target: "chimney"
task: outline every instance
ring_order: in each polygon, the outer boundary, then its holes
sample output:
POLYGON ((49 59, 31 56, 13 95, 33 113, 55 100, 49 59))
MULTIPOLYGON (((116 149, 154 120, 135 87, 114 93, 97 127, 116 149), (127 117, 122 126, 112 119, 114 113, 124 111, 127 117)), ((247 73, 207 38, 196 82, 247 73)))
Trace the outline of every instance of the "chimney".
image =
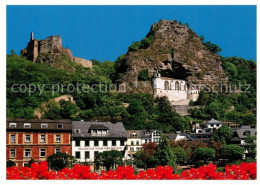
POLYGON ((30 41, 34 40, 34 37, 33 32, 31 32, 30 41))

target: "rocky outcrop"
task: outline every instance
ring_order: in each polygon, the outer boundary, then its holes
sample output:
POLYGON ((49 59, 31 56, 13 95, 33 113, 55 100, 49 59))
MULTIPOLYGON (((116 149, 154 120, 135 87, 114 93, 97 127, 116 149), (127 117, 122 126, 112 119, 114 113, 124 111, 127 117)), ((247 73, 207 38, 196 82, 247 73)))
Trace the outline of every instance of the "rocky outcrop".
POLYGON ((150 78, 156 68, 160 68, 161 76, 187 80, 189 85, 191 84, 209 84, 218 83, 222 80, 227 81, 228 79, 222 67, 222 63, 220 57, 215 53, 213 53, 206 48, 201 41, 198 35, 186 26, 176 21, 160 20, 159 22, 152 25, 150 31, 146 37, 150 42, 148 46, 133 51, 129 50, 127 54, 121 59, 121 63, 126 69, 119 77, 117 80, 121 85, 124 84, 127 92, 143 92, 152 93, 151 83, 150 81, 144 82, 138 82, 138 75, 140 71, 148 69, 150 78))
POLYGON ((63 48, 61 36, 52 36, 45 38, 47 39, 40 40, 34 39, 32 31, 30 41, 25 49, 21 50, 20 53, 23 56, 28 57, 26 58, 34 62, 38 61, 42 63, 48 61, 53 58, 60 58, 62 54, 63 55, 70 61, 74 61, 74 58, 79 58, 76 60, 81 60, 85 62, 76 62, 84 67, 87 67, 92 68, 92 62, 78 57, 73 57, 73 55, 72 51, 67 48, 63 48))
POLYGON ((73 57, 73 61, 74 61, 79 64, 83 66, 84 67, 88 68, 92 68, 92 62, 88 60, 81 58, 77 57, 73 57))

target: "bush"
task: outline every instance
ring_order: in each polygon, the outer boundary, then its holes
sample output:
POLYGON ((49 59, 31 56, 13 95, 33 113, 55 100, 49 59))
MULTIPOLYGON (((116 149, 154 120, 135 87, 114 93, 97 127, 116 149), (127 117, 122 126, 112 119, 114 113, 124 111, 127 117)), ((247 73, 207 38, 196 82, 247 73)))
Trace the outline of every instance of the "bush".
POLYGON ((138 80, 141 81, 146 81, 150 79, 148 72, 148 69, 146 69, 141 71, 140 71, 138 76, 138 80))
POLYGON ((214 160, 215 158, 216 151, 212 148, 205 147, 201 147, 197 149, 196 148, 195 153, 193 157, 195 163, 198 164, 199 164, 199 161, 203 160, 204 164, 209 162, 209 160, 214 160))
POLYGON ((237 160, 242 159, 243 152, 243 148, 237 145, 233 144, 229 145, 226 145, 221 148, 220 149, 220 158, 223 159, 228 159, 229 161, 233 161, 237 160))
POLYGON ((15 163, 13 161, 9 160, 6 161, 6 166, 9 167, 15 166, 15 163))
POLYGON ((76 162, 75 158, 74 157, 69 155, 65 153, 57 153, 59 154, 54 154, 52 155, 47 158, 47 162, 48 162, 51 169, 56 170, 56 171, 61 170, 66 167, 68 167, 72 165, 72 163, 76 162))

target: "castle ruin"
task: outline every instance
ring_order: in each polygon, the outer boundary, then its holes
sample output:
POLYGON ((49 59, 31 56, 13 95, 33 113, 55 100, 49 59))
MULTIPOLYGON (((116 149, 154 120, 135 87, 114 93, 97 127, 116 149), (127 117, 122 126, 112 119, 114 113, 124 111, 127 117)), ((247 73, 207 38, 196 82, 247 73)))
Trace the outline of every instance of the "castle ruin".
POLYGON ((92 62, 88 60, 81 58, 77 57, 73 57, 72 51, 67 48, 63 48, 61 36, 57 35, 58 36, 54 36, 46 37, 48 38, 42 40, 34 39, 34 35, 32 31, 31 33, 30 40, 26 48, 20 51, 20 55, 27 57, 27 59, 32 61, 33 63, 37 61, 37 59, 40 55, 49 54, 56 54, 65 55, 69 60, 74 61, 84 67, 92 68, 92 62))

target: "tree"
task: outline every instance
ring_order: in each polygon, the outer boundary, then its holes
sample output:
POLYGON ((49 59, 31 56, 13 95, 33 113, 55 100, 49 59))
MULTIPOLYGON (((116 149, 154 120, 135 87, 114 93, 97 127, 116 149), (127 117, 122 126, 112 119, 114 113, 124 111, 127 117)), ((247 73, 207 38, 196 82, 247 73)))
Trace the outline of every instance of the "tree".
POLYGON ((122 153, 120 151, 114 150, 110 150, 112 151, 105 151, 101 153, 98 153, 95 158, 95 164, 98 166, 105 166, 106 168, 106 170, 109 170, 112 166, 114 169, 115 165, 122 165, 123 163, 122 159, 123 157, 122 153))
POLYGON ((248 155, 253 158, 257 157, 256 156, 256 141, 255 143, 256 139, 256 136, 254 136, 248 135, 246 139, 245 140, 246 143, 249 144, 248 151, 249 152, 248 155))
POLYGON ((134 164, 139 168, 152 168, 157 166, 158 164, 158 159, 156 155, 155 156, 158 145, 154 142, 150 142, 148 143, 143 144, 143 149, 139 151, 134 154, 134 164))
POLYGON ((176 158, 177 165, 178 164, 185 162, 187 159, 187 154, 183 148, 181 147, 175 147, 177 148, 173 148, 173 151, 176 156, 177 160, 176 158))
POLYGON ((203 160, 203 164, 207 164, 209 161, 210 160, 214 160, 215 158, 216 151, 212 148, 206 147, 201 147, 197 149, 196 148, 195 153, 193 157, 194 161, 196 164, 200 164, 200 161, 203 160))
POLYGON ((209 41, 203 43, 208 49, 208 50, 214 53, 218 53, 223 50, 218 46, 219 45, 214 44, 209 41))
POLYGON ((11 161, 12 160, 7 160, 6 162, 6 166, 9 167, 15 166, 15 162, 11 161))
POLYGON ((54 154, 50 156, 47 158, 47 162, 48 162, 51 169, 56 170, 56 171, 61 170, 66 167, 69 167, 72 163, 76 162, 75 157, 69 155, 65 153, 57 153, 59 154, 54 154))
POLYGON ((223 159, 228 159, 229 161, 233 161, 237 160, 242 159, 243 151, 244 151, 243 148, 237 145, 233 144, 229 145, 226 145, 221 148, 220 149, 220 158, 223 159))
POLYGON ((141 81, 146 81, 150 79, 149 75, 148 74, 148 69, 147 69, 140 71, 140 72, 138 76, 138 80, 141 81))
POLYGON ((157 156, 159 164, 164 166, 167 165, 172 166, 176 171, 176 160, 177 160, 176 156, 173 151, 169 144, 169 141, 165 135, 161 135, 161 136, 156 153, 155 155, 157 156))
POLYGON ((211 140, 218 142, 222 142, 224 145, 230 140, 233 135, 233 132, 232 131, 228 126, 224 125, 222 126, 218 129, 217 129, 215 133, 211 138, 211 140))

